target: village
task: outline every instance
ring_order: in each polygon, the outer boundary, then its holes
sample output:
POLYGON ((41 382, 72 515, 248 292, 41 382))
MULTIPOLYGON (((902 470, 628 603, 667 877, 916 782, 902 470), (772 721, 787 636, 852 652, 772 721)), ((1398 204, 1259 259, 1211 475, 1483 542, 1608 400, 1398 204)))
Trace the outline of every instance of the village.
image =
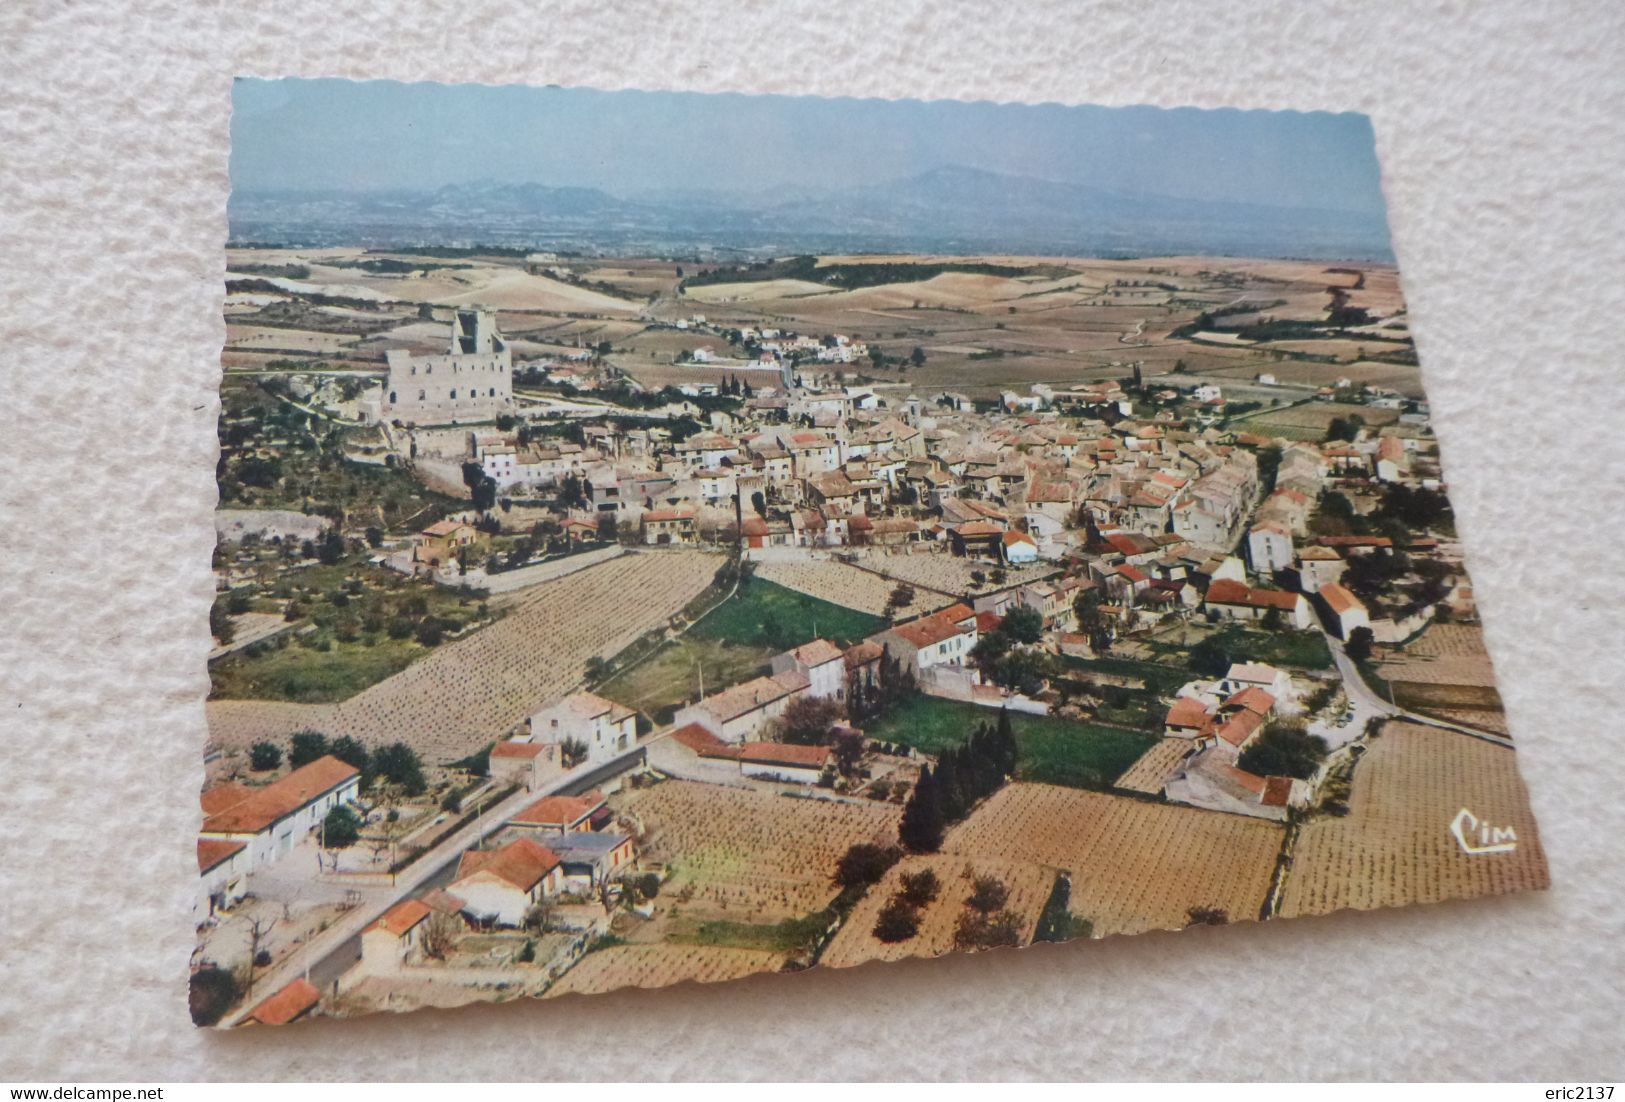
MULTIPOLYGON (((981 383, 916 384, 940 352, 798 321, 755 302, 753 280, 682 284, 680 266, 619 342, 658 341, 654 372, 589 333, 564 346, 508 335, 501 308, 421 306, 377 370, 255 369, 224 401, 211 733, 198 855, 193 1014, 206 1024, 257 1025, 388 1008, 575 993, 1305 913, 1384 901, 1345 867, 1349 831, 1386 820, 1378 769, 1426 755, 1452 782, 1513 769, 1423 397, 1390 370, 1361 382, 1316 355, 1205 372, 1125 344, 1086 379, 1011 384, 994 362, 981 383)), ((1369 859, 1403 867, 1395 893, 1459 895, 1482 873, 1443 851, 1416 865, 1407 833, 1366 843, 1369 859)), ((1196 350, 1235 343, 1224 315, 1210 310, 1161 341, 1196 350)), ((234 291, 243 310, 322 299, 247 279, 234 291)), ((525 275, 569 285, 574 270, 545 255, 526 258, 525 275)), ((1332 286, 1316 301, 1343 310, 1349 293, 1332 286)), ((1443 782, 1410 801, 1458 800, 1443 782)), ((1543 876, 1536 845, 1519 869, 1543 876)))

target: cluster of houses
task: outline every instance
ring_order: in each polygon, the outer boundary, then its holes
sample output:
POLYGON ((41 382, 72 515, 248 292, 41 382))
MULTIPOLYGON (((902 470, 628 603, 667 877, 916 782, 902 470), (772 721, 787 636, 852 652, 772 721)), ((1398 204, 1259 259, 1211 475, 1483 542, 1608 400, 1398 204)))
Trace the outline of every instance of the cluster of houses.
POLYGON ((1291 678, 1283 671, 1262 663, 1236 663, 1217 681, 1193 681, 1180 688, 1163 721, 1165 739, 1174 740, 1179 753, 1163 780, 1163 794, 1170 800, 1210 809, 1265 818, 1284 819, 1290 809, 1306 805, 1312 788, 1305 781, 1285 776, 1259 776, 1240 767, 1241 755, 1257 741, 1272 718, 1298 714, 1301 710, 1291 678))

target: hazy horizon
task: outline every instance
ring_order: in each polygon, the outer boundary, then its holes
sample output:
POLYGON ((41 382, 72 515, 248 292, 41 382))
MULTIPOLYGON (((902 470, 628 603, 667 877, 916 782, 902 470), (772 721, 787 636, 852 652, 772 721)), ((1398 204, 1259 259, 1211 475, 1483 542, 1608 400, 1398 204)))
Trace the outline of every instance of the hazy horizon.
POLYGON ((1258 110, 998 104, 984 102, 832 99, 809 97, 289 78, 277 80, 243 78, 235 82, 230 171, 234 190, 380 191, 429 189, 482 182, 594 188, 622 198, 652 191, 759 192, 893 182, 955 166, 1129 194, 1146 193, 1193 200, 1376 213, 1385 212, 1370 121, 1363 115, 1258 110))

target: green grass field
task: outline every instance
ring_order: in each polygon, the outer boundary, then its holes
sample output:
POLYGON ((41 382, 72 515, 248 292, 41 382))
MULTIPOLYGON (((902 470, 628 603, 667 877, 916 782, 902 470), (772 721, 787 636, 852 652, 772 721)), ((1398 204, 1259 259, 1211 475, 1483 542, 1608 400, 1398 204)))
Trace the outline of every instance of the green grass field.
POLYGON ((640 710, 660 721, 662 711, 697 697, 702 671, 707 692, 712 693, 755 676, 765 670, 774 650, 767 646, 734 645, 716 640, 686 636, 665 642, 651 657, 599 684, 595 691, 612 700, 640 710))
POLYGON ((742 581, 737 593, 692 626, 687 635, 745 646, 765 646, 777 652, 823 637, 845 647, 888 626, 887 621, 873 615, 835 605, 764 580, 750 578, 742 581))
MULTIPOLYGON (((1012 713, 1012 724, 1020 750, 1017 773, 1024 780, 1083 788, 1105 789, 1158 739, 1156 735, 1049 717, 1012 713)), ((922 694, 896 708, 866 730, 870 737, 911 746, 927 753, 937 753, 962 741, 978 723, 997 721, 997 713, 990 709, 922 694)))
POLYGON ((333 642, 328 652, 293 643, 281 648, 269 648, 254 658, 240 652, 217 661, 210 668, 212 698, 283 700, 304 703, 328 703, 341 701, 401 671, 429 650, 412 640, 394 640, 381 636, 374 644, 333 642))

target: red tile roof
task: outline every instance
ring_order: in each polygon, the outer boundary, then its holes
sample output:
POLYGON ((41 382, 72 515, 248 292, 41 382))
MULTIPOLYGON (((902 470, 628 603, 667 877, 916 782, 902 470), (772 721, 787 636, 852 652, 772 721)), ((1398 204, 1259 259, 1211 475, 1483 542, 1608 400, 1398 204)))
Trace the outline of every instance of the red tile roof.
POLYGON ((259 832, 360 775, 356 768, 331 755, 326 755, 296 770, 280 780, 256 791, 252 795, 205 819, 203 829, 205 833, 251 834, 259 832))
POLYGON ((1340 584, 1334 582, 1325 584, 1319 589, 1318 594, 1335 614, 1340 615, 1348 611, 1363 610, 1365 606, 1348 590, 1340 584))
POLYGON ((215 815, 241 802, 254 794, 255 790, 247 786, 234 782, 226 782, 201 792, 200 803, 205 816, 215 815))
POLYGON ((551 850, 527 838, 522 838, 510 842, 496 850, 474 850, 463 853, 452 886, 480 872, 487 872, 523 891, 529 891, 550 872, 561 864, 560 858, 551 850))
POLYGON ((539 757, 545 748, 544 744, 538 743, 525 743, 508 740, 495 743, 490 752, 490 758, 504 758, 525 759, 539 757))
POLYGON ((820 768, 827 762, 832 752, 828 746, 808 746, 792 744, 754 742, 741 745, 738 755, 742 762, 773 765, 783 765, 804 768, 820 768))
POLYGON ((320 998, 320 992, 307 980, 302 978, 294 981, 257 1005, 249 1014, 246 1020, 266 1025, 283 1025, 298 1019, 316 1006, 320 998))
POLYGON ((1276 699, 1272 694, 1257 686, 1250 686, 1227 699, 1222 706, 1226 709, 1243 709, 1266 717, 1275 707, 1276 699))
POLYGON ((1283 776, 1273 776, 1266 778, 1264 791, 1259 802, 1266 806, 1288 806, 1292 788, 1292 778, 1283 776))
POLYGON ((1209 713, 1202 701, 1194 697, 1182 697, 1175 700, 1168 710, 1165 721, 1165 726, 1200 728, 1207 721, 1209 713))
POLYGON ((368 927, 369 930, 378 929, 386 930, 398 938, 403 936, 431 914, 431 908, 418 899, 407 899, 396 903, 379 918, 368 927))
POLYGON ((228 840, 208 839, 199 838, 196 845, 199 874, 208 872, 241 851, 246 847, 246 843, 228 840))
POLYGON ((543 797, 514 815, 510 821, 516 825, 529 826, 558 826, 568 828, 586 819, 606 801, 601 794, 595 792, 582 797, 561 795, 551 795, 543 797))
POLYGON ((729 758, 737 757, 738 748, 722 741, 701 725, 691 723, 672 731, 671 736, 674 740, 703 757, 729 758))
POLYGON ((931 616, 894 627, 892 632, 917 649, 937 644, 960 634, 959 628, 952 622, 935 616, 931 616))

